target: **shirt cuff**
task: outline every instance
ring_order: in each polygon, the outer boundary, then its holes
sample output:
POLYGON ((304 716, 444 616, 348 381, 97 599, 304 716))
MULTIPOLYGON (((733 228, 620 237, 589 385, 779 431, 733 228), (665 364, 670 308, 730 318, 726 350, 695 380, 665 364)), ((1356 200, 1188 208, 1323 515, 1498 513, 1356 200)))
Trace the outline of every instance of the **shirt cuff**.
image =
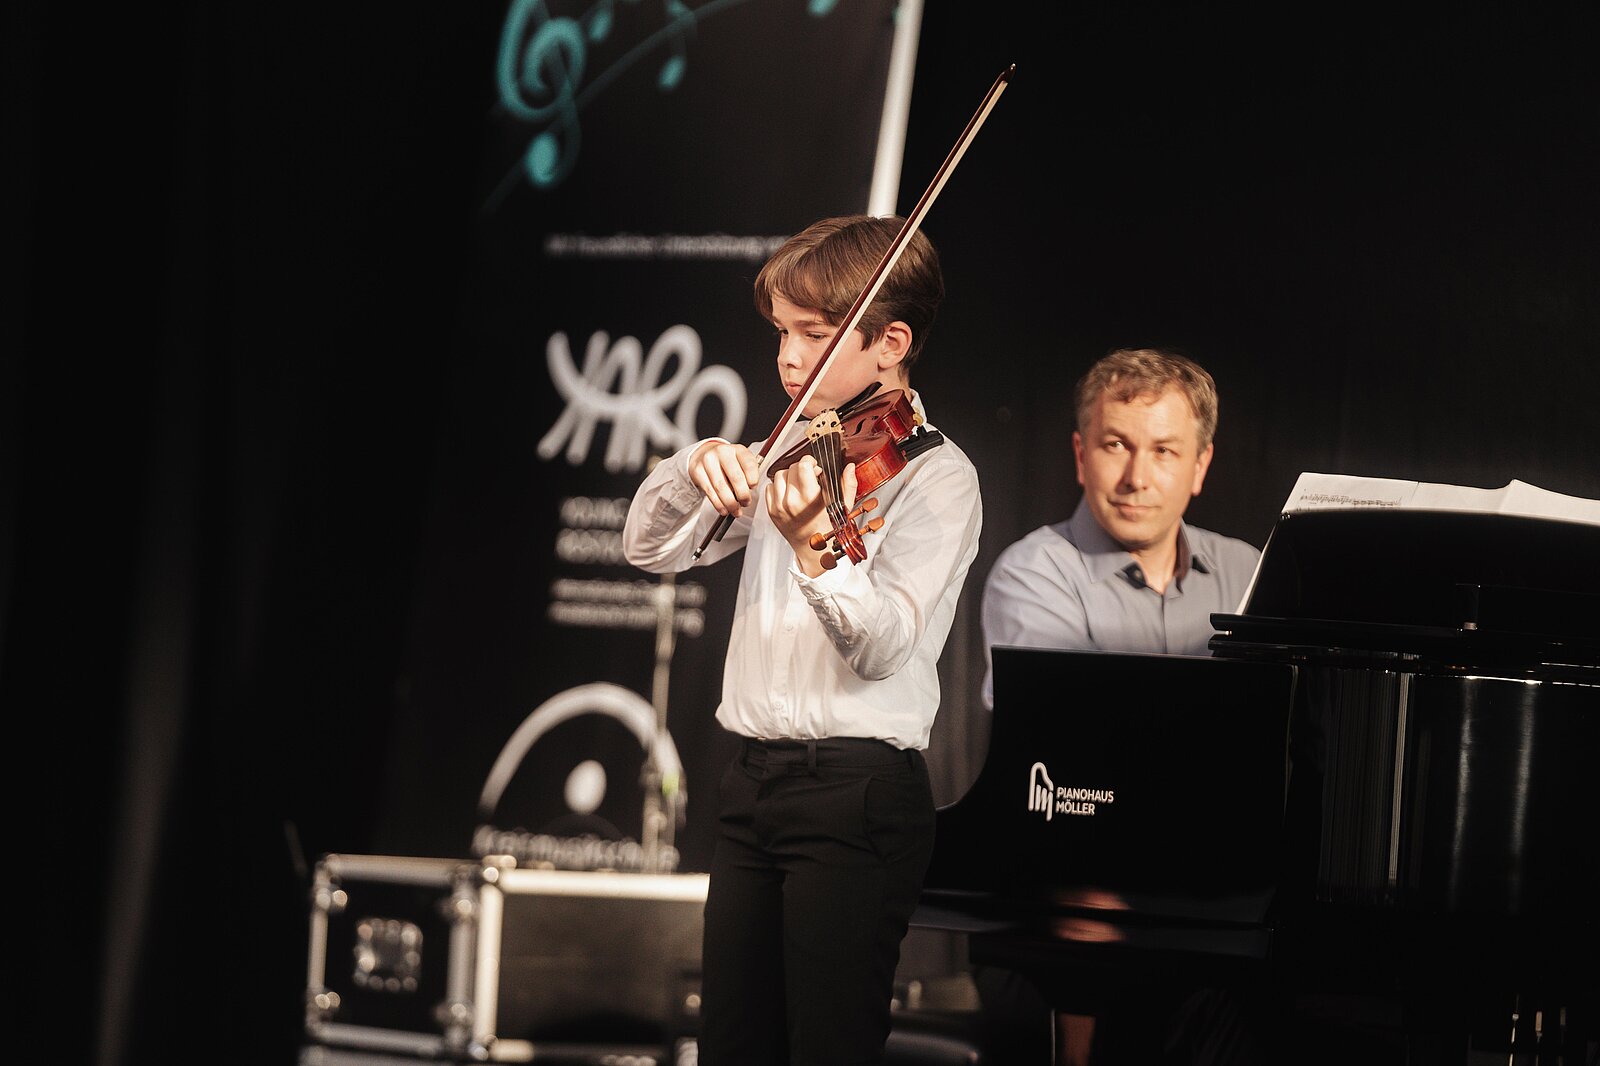
POLYGON ((813 604, 827 603, 835 593, 843 590, 849 578, 847 570, 855 565, 846 561, 841 561, 838 565, 814 578, 807 575, 802 571, 797 563, 790 563, 789 571, 796 581, 802 594, 813 604))

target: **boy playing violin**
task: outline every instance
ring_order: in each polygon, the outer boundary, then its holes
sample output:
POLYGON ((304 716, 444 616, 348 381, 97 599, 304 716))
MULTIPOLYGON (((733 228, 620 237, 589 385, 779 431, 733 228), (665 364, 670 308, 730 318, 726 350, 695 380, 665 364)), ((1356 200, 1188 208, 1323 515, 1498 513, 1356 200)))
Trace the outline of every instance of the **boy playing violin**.
MULTIPOLYGON (((937 665, 979 538, 982 511, 976 470, 958 446, 934 433, 909 379, 945 290, 933 244, 917 231, 849 336, 840 339, 802 414, 809 420, 871 394, 902 390, 936 446, 920 450, 892 477, 871 488, 881 526, 865 538, 865 558, 826 559, 812 541, 834 536, 824 497, 836 492, 853 505, 857 481, 853 464, 831 473, 807 453, 760 484, 761 455, 720 438, 697 442, 658 464, 640 486, 625 523, 624 546, 628 561, 650 572, 676 572, 745 549, 717 720, 742 740, 721 781, 719 826, 705 910, 699 1062, 704 1066, 831 1065, 880 1062, 889 1032, 893 975, 933 848, 934 806, 924 756, 939 701, 937 665), (705 543, 723 515, 734 519, 721 540, 705 543)), ((754 284, 756 307, 777 329, 779 380, 794 401, 902 230, 896 217, 848 216, 821 220, 788 240, 763 267, 754 284)))

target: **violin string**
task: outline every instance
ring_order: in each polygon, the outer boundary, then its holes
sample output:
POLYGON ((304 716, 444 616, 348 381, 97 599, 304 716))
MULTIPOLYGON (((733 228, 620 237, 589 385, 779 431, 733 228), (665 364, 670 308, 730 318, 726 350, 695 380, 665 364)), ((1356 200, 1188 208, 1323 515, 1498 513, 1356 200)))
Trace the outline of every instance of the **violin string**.
POLYGON ((841 522, 842 502, 840 498, 842 491, 842 434, 835 430, 824 435, 822 439, 824 478, 823 484, 826 501, 826 508, 831 522, 837 531, 841 522))
POLYGON ((842 498, 842 474, 844 449, 842 432, 835 430, 825 434, 826 444, 817 450, 821 452, 821 462, 825 469, 824 487, 827 516, 834 533, 835 554, 848 552, 847 537, 854 531, 852 521, 842 498))

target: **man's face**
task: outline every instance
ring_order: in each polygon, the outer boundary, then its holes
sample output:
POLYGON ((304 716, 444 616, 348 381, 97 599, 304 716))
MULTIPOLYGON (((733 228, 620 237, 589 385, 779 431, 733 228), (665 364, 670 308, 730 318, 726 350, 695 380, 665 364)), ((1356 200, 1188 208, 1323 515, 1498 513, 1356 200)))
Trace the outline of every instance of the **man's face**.
POLYGON ((1170 387, 1159 395, 1146 394, 1124 403, 1103 392, 1085 427, 1072 435, 1079 479, 1092 514, 1109 535, 1127 550, 1137 552, 1175 542, 1177 527, 1190 499, 1200 492, 1213 450, 1211 445, 1199 449, 1197 420, 1181 391, 1170 387))

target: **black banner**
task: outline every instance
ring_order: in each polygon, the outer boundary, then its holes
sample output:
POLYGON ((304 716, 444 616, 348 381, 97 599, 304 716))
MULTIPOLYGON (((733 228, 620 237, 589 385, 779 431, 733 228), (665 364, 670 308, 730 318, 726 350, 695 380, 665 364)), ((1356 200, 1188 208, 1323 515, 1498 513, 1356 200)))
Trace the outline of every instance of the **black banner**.
POLYGON ((868 210, 897 34, 896 3, 770 1, 569 5, 513 0, 489 71, 497 87, 476 226, 476 259, 464 276, 463 327, 440 402, 448 403, 397 731, 390 739, 380 846, 401 854, 512 853, 524 866, 703 869, 710 853, 710 797, 732 742, 714 721, 737 575, 736 561, 663 579, 630 568, 620 557, 620 530, 630 497, 653 459, 707 435, 760 440, 784 409, 770 328, 753 309, 750 286, 762 261, 787 236, 820 216, 868 210))

